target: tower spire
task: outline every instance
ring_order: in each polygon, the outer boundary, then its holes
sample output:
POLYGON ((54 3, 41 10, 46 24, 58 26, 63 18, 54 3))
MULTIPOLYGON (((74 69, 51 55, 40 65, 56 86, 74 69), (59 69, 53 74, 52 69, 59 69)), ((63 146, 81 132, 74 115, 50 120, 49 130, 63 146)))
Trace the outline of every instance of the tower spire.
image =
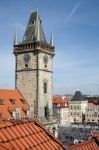
POLYGON ((18 32, 16 27, 16 30, 14 40, 14 45, 18 45, 18 32))
POLYGON ((38 10, 37 13, 36 18, 35 31, 35 39, 36 41, 40 41, 40 21, 38 13, 38 10))
POLYGON ((53 31, 51 34, 50 45, 53 46, 54 46, 54 42, 53 31))
POLYGON ((38 14, 38 10, 37 12, 37 41, 40 41, 40 22, 38 14))

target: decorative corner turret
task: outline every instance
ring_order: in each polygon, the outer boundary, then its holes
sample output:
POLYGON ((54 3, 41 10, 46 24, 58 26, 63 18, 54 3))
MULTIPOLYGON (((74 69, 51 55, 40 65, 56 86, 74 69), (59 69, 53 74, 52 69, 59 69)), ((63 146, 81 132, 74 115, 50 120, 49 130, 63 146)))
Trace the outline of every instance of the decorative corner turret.
POLYGON ((16 30, 14 40, 14 45, 18 45, 19 44, 18 37, 18 33, 16 28, 16 30))
POLYGON ((51 34, 50 44, 53 48, 54 46, 54 40, 53 31, 51 34))

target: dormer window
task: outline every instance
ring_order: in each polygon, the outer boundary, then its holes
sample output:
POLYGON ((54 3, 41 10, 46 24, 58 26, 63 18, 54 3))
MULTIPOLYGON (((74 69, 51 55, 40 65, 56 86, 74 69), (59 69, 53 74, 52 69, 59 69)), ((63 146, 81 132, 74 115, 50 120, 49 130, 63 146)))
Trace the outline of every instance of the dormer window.
POLYGON ((16 100, 14 99, 10 99, 10 100, 12 104, 16 104, 16 100))
POLYGON ((4 103, 4 102, 1 98, 0 100, 0 105, 3 105, 4 103))
POLYGON ((27 103, 25 99, 21 99, 22 103, 26 104, 27 103))

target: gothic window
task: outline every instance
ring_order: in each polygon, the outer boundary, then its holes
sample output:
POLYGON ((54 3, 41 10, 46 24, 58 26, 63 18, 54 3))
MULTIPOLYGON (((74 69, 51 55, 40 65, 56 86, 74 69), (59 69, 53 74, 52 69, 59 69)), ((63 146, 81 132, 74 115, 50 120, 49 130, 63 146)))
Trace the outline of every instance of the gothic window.
POLYGON ((44 87, 44 94, 48 93, 47 92, 47 88, 48 84, 46 80, 45 79, 43 85, 44 83, 43 87, 44 85, 43 89, 44 87))
POLYGON ((46 119, 49 119, 50 115, 49 108, 47 104, 45 107, 45 115, 46 119))

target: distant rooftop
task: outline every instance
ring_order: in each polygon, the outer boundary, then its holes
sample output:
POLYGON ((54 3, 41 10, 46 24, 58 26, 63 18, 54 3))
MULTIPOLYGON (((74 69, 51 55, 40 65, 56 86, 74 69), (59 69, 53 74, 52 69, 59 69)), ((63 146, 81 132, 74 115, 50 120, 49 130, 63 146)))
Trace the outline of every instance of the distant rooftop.
POLYGON ((72 101, 81 101, 86 100, 84 95, 81 95, 83 94, 79 91, 76 91, 74 95, 71 100, 72 101))
POLYGON ((85 141, 81 143, 77 144, 67 147, 67 150, 99 150, 99 140, 96 138, 90 140, 86 141, 85 141))
POLYGON ((69 103, 69 99, 63 96, 53 96, 53 105, 57 106, 56 105, 59 107, 67 107, 69 103))

